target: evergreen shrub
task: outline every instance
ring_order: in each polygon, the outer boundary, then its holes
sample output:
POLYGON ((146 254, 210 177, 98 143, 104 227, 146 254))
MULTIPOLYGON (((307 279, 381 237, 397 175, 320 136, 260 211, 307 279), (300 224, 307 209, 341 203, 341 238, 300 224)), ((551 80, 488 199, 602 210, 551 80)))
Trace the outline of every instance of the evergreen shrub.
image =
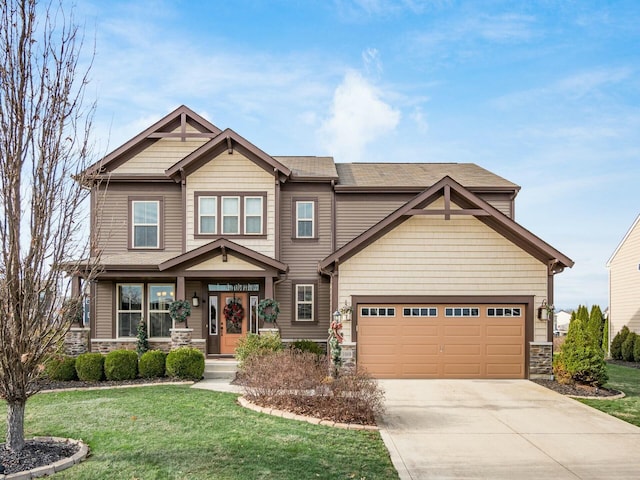
POLYGON ((76 371, 80 381, 97 382, 104 379, 104 363, 105 357, 99 353, 86 353, 78 356, 76 360, 76 371))
POLYGON ((141 355, 139 362, 139 375, 143 378, 153 378, 162 377, 165 375, 166 363, 166 359, 167 355, 163 352, 159 350, 150 350, 141 355))
POLYGON ((623 360, 622 351, 622 345, 626 339, 630 332, 629 328, 627 326, 623 326, 621 330, 616 334, 612 341, 610 349, 610 353, 612 358, 618 360, 623 360))
POLYGON ((77 358, 65 355, 53 355, 45 362, 45 374, 50 380, 57 381, 72 381, 78 379, 75 366, 77 358))
POLYGON ((261 335, 250 333, 245 337, 238 341, 235 353, 235 357, 238 362, 238 366, 242 370, 246 361, 251 357, 256 355, 260 356, 280 351, 283 347, 279 333, 267 333, 261 335))
POLYGON ((136 352, 128 350, 115 350, 108 353, 105 358, 104 365, 104 371, 107 380, 117 381, 130 380, 135 379, 137 375, 138 365, 138 357, 136 352))
POLYGON ((621 347, 622 355, 622 359, 626 361, 630 361, 630 362, 634 361, 634 347, 636 340, 638 336, 635 332, 630 332, 622 344, 622 349, 621 347))
POLYGON ((182 347, 173 350, 167 355, 166 362, 166 374, 170 377, 188 380, 200 380, 204 372, 204 354, 199 350, 192 347, 182 347))

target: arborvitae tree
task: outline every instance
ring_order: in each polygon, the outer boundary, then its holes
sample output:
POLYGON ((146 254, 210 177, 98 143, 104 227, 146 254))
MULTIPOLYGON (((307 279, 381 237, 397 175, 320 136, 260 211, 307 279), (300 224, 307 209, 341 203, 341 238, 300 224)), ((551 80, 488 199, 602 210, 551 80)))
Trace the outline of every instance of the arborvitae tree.
POLYGON ((630 362, 634 361, 634 346, 636 342, 638 335, 634 332, 630 332, 622 344, 621 353, 622 351, 622 359, 630 362))
POLYGON ((593 305, 589 316, 588 325, 588 332, 594 344, 602 348, 602 339, 604 324, 604 318, 601 310, 598 305, 593 305))
POLYGON ((605 357, 606 359, 609 354, 609 320, 610 319, 606 318, 604 323, 602 339, 602 349, 605 357))
POLYGON ((611 343, 610 352, 613 359, 619 360, 623 360, 622 351, 622 345, 626 339, 630 332, 629 328, 625 324, 620 331, 616 334, 611 343))

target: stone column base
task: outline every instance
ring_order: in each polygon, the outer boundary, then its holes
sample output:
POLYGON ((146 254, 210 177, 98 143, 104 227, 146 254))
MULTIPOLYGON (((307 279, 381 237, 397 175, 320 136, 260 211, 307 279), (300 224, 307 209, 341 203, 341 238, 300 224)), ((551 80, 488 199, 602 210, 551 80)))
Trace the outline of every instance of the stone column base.
POLYGON ((553 380, 553 342, 530 342, 529 361, 529 379, 542 379, 553 380))
POLYGON ((171 344, 170 349, 173 350, 185 346, 192 347, 193 328, 174 328, 170 330, 171 340, 171 344))
POLYGON ((348 370, 356 370, 356 343, 350 342, 343 342, 341 345, 341 360, 342 364, 340 368, 348 370))
POLYGON ((82 327, 72 327, 67 333, 64 340, 64 350, 65 354, 76 357, 77 356, 89 352, 89 343, 90 329, 82 327))

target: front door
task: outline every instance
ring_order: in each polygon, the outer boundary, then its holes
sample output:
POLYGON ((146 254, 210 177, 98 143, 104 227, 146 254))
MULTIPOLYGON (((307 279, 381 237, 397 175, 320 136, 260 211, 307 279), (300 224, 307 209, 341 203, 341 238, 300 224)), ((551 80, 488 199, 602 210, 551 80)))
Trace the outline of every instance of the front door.
POLYGON ((220 313, 217 295, 209 295, 208 304, 209 308, 208 319, 208 330, 207 353, 210 354, 218 354, 220 351, 219 323, 220 313))
POLYGON ((247 335, 248 297, 247 293, 230 293, 221 293, 220 298, 221 302, 220 329, 220 354, 234 354, 238 340, 247 335))

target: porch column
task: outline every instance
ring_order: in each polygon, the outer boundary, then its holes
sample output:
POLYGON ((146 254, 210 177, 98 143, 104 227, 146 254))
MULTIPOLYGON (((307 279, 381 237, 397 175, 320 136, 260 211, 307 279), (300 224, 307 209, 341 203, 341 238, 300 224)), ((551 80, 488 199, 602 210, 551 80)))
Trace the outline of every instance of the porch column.
POLYGON ((81 293, 81 279, 80 275, 76 274, 74 274, 71 280, 71 293, 72 297, 78 297, 81 293))
POLYGON ((185 293, 185 278, 182 276, 178 276, 177 279, 176 294, 175 299, 178 300, 186 300, 185 293))
POLYGON ((273 277, 269 276, 268 276, 266 277, 265 278, 265 298, 274 298, 273 281, 273 277))

